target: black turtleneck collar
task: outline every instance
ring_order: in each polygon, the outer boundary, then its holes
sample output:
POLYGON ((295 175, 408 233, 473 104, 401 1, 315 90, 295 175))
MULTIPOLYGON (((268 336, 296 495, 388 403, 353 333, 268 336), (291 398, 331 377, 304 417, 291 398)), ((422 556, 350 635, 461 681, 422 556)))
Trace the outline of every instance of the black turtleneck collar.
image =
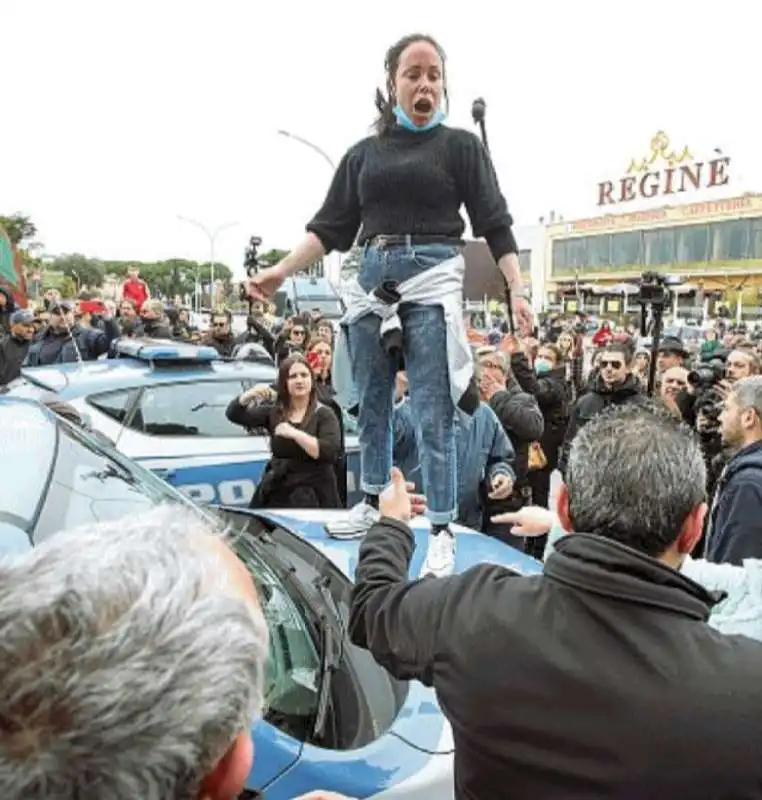
POLYGON ((586 591, 619 600, 658 608, 699 620, 708 621, 711 608, 726 597, 725 592, 711 592, 670 567, 631 548, 601 536, 575 533, 564 537, 556 543, 554 553, 547 560, 544 571, 548 577, 586 591))

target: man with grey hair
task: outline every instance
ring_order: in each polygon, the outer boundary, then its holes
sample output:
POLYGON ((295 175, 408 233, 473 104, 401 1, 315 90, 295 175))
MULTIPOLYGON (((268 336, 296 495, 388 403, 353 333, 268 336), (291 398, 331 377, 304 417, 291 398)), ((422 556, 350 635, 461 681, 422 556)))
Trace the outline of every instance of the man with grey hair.
POLYGON ((91 797, 130 800, 137 798, 235 798, 252 768, 250 727, 261 712, 264 668, 267 655, 267 630, 250 576, 224 540, 198 516, 174 507, 57 534, 29 553, 0 564, 0 796, 6 799, 91 797))
POLYGON ((759 675, 762 670, 762 644, 742 637, 723 637, 708 626, 709 609, 720 599, 676 571, 700 537, 705 510, 705 468, 700 448, 690 431, 661 409, 623 405, 595 414, 579 432, 570 448, 565 484, 559 493, 558 512, 565 529, 576 532, 562 539, 540 575, 519 577, 502 567, 484 563, 458 576, 408 581, 414 540, 401 515, 382 498, 382 519, 368 531, 361 546, 350 613, 350 635, 398 678, 419 680, 434 687, 455 734, 455 798, 478 800, 495 797, 496 787, 510 787, 510 796, 565 800, 569 797, 660 800, 758 797, 762 778, 759 675))
POLYGON ((726 399, 720 418, 720 431, 723 442, 734 454, 723 471, 717 484, 708 528, 706 557, 710 562, 741 565, 744 559, 762 558, 762 376, 753 376, 738 381, 726 399))

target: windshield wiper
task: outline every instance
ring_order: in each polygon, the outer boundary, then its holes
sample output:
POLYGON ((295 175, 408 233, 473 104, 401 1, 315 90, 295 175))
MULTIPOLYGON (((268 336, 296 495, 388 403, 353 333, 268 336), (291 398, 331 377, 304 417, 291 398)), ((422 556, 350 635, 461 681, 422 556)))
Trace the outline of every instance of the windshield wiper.
POLYGON ((322 626, 320 639, 321 651, 321 677, 313 726, 313 738, 323 740, 325 736, 331 697, 331 687, 334 671, 338 669, 342 661, 345 632, 338 606, 329 588, 331 580, 330 576, 325 575, 316 577, 313 582, 324 600, 332 608, 340 630, 340 640, 336 643, 332 627, 326 613, 321 615, 321 622, 322 626))

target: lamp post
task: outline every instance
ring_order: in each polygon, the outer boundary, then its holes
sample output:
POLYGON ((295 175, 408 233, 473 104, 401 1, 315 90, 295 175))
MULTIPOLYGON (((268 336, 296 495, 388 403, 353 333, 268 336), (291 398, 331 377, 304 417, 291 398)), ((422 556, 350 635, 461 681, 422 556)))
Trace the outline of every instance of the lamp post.
POLYGON ((335 163, 331 158, 324 150, 314 143, 300 136, 285 130, 278 130, 279 135, 292 139, 311 149, 323 158, 335 173, 336 168, 337 168, 335 163))
MULTIPOLYGON (((178 219, 194 226, 201 230, 209 238, 210 254, 210 300, 212 307, 214 306, 215 294, 215 280, 214 276, 215 254, 215 243, 218 236, 223 231, 239 224, 238 222, 231 222, 221 225, 214 229, 210 229, 199 221, 180 215, 178 215, 178 219)), ((200 314, 201 297, 197 294, 196 312, 200 314)))
MULTIPOLYGON (((332 172, 336 172, 337 165, 329 155, 320 147, 313 142, 289 131, 283 130, 278 130, 278 135, 291 139, 310 149, 321 157, 329 166, 332 172)), ((338 283, 341 272, 341 258, 339 253, 336 253, 336 259, 337 273, 336 278, 338 283)))

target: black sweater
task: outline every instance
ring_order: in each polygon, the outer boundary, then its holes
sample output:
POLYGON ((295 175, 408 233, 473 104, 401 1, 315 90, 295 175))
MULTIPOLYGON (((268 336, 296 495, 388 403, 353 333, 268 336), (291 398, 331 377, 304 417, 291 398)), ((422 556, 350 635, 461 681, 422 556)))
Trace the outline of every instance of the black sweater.
POLYGON ((474 235, 487 240, 495 260, 518 250, 511 228, 512 222, 489 156, 477 136, 464 130, 440 126, 426 132, 412 132, 400 127, 385 135, 366 138, 351 148, 341 160, 322 208, 306 228, 318 237, 326 250, 347 251, 353 244, 360 230, 360 245, 378 235, 401 235, 440 236, 460 240, 466 228, 459 209, 465 204, 474 235))

